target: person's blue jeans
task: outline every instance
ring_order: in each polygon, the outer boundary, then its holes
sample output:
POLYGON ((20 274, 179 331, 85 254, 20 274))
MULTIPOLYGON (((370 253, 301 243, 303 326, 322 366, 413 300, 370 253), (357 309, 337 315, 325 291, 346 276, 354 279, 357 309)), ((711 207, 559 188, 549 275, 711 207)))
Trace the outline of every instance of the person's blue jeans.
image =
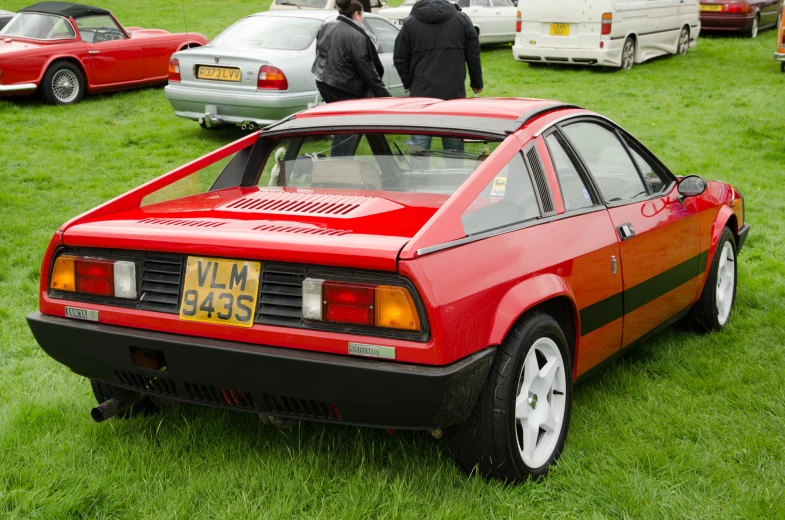
MULTIPOLYGON (((441 137, 443 150, 450 150, 460 152, 464 152, 464 143, 461 138, 445 137, 441 137)), ((425 151, 431 150, 433 136, 427 135, 412 135, 412 140, 416 146, 420 147, 425 151)), ((429 159, 428 155, 419 157, 413 154, 412 161, 412 168, 419 170, 426 170, 429 166, 429 159)), ((449 165, 449 159, 445 159, 444 164, 449 165)), ((455 167, 461 167, 458 163, 455 167)), ((462 163, 462 161, 457 162, 462 163)))

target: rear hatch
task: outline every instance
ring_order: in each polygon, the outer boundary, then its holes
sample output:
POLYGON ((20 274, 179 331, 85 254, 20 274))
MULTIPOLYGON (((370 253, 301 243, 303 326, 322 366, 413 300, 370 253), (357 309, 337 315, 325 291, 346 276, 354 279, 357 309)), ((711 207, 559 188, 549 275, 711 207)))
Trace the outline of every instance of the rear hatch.
MULTIPOLYGON (((603 10, 603 6, 601 2, 588 3, 583 0, 561 0, 557 2, 550 0, 537 0, 532 2, 519 2, 519 9, 521 15, 522 29, 519 37, 531 45, 538 47, 573 49, 597 49, 599 45, 603 10)), ((604 8, 609 9, 609 5, 604 8)))

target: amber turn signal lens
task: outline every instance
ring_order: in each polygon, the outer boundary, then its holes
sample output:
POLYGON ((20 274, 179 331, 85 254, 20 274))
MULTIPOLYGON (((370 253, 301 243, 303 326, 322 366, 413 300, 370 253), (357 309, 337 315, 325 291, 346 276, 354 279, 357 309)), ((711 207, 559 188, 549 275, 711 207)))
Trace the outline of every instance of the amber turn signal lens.
POLYGON ((50 283, 50 288, 56 290, 74 292, 76 288, 75 257, 66 255, 62 255, 56 259, 52 273, 50 283))
POLYGON ((375 326, 382 327, 415 331, 420 331, 420 322, 416 307, 410 294, 404 287, 386 286, 381 286, 375 287, 375 326))

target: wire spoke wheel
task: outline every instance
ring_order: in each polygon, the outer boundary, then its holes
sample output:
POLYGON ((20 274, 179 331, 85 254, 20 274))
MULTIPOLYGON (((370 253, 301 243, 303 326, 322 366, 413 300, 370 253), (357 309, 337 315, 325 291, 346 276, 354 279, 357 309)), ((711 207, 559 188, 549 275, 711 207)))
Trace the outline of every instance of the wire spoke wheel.
POLYGON ((556 343, 547 336, 539 339, 533 344, 524 361, 519 379, 518 390, 515 405, 515 417, 518 448, 524 463, 530 468, 538 468, 544 465, 552 456, 560 437, 565 415, 567 385, 564 361, 556 343))
POLYGON ((720 325, 724 325, 729 318, 733 303, 734 293, 736 278, 735 252, 731 243, 727 241, 721 250, 717 278, 716 295, 717 315, 717 319, 720 325))
POLYGON ((79 94, 81 88, 80 81, 76 74, 72 71, 68 69, 61 69, 52 77, 52 91, 56 99, 62 103, 69 103, 74 101, 79 94))

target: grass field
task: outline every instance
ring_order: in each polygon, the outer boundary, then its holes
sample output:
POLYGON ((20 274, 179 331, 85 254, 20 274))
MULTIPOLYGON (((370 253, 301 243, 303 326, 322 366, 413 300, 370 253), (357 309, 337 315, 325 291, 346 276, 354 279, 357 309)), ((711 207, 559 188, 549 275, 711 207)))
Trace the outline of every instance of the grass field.
MULTIPOLYGON (((682 517, 785 518, 785 259, 785 172, 785 77, 771 58, 776 36, 769 30, 756 39, 702 38, 686 57, 659 59, 623 73, 529 66, 512 61, 509 45, 484 48, 485 96, 528 96, 560 99, 604 113, 636 135, 676 172, 732 182, 745 193, 752 232, 740 260, 737 309, 726 332, 701 336, 670 330, 576 388, 571 432, 561 462, 544 482, 514 487, 463 476, 452 463, 447 443, 422 434, 306 424, 284 432, 263 425, 253 416, 181 405, 154 417, 94 424, 87 413, 95 403, 87 382, 46 356, 31 336, 23 317, 36 309, 40 259, 52 234, 64 221, 116 195, 243 135, 235 128, 205 133, 197 124, 175 118, 160 88, 89 97, 74 107, 48 107, 32 99, 0 101, 0 369, 0 518, 365 518, 682 517)), ((188 28, 211 37, 239 17, 263 8, 265 1, 187 1, 188 28)), ((106 0, 100 4, 113 10, 124 24, 183 30, 180 2, 106 0)), ((29 2, 5 0, 0 7, 17 10, 29 2)))

